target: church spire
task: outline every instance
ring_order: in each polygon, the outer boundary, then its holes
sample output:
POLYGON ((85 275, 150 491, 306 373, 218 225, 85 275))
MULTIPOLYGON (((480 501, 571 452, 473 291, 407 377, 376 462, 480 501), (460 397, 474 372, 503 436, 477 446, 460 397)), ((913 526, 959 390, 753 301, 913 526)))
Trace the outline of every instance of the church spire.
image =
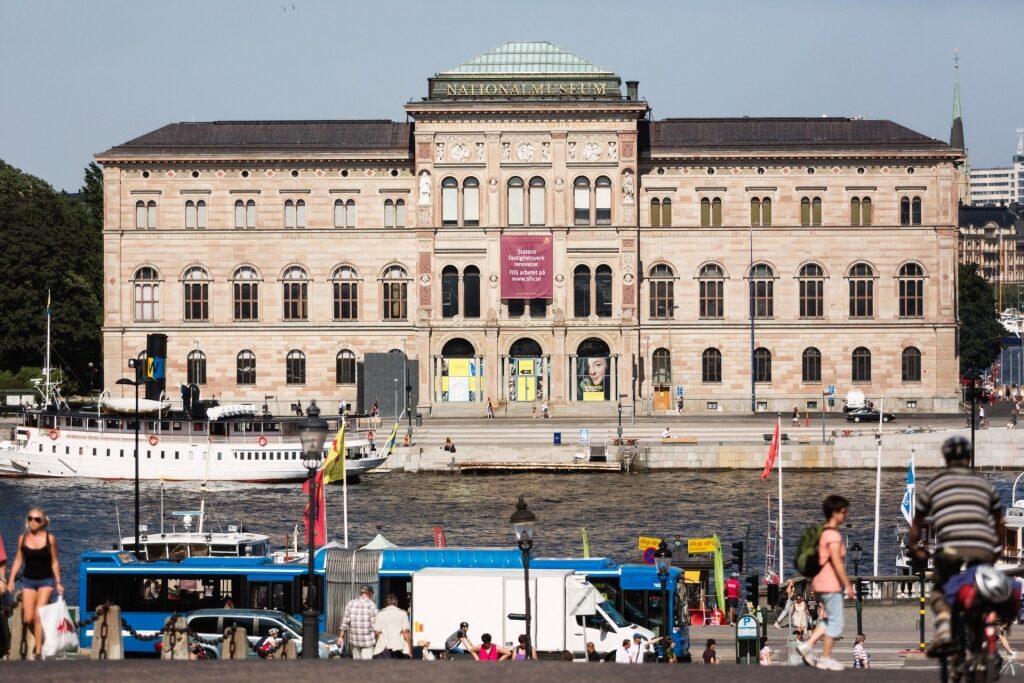
POLYGON ((954 50, 954 89, 952 123, 950 138, 950 146, 959 149, 965 149, 965 144, 961 110, 959 83, 959 59, 958 50, 954 50))

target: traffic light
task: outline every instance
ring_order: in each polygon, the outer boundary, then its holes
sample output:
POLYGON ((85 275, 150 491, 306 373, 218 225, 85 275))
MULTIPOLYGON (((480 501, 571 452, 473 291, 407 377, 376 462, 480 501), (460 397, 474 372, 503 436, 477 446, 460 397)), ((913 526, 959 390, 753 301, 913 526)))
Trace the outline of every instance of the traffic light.
POLYGON ((759 575, 754 574, 747 577, 747 582, 746 587, 748 599, 754 607, 757 608, 759 603, 759 575))
POLYGON ((732 542, 732 556, 730 562, 734 567, 736 572, 742 574, 743 570, 744 542, 732 542))
POLYGON ((766 587, 766 600, 769 607, 774 607, 778 605, 779 601, 779 585, 776 583, 769 583, 766 587))
POLYGON ((863 601, 867 598, 868 588, 867 583, 861 578, 856 579, 855 588, 856 596, 858 601, 863 601))

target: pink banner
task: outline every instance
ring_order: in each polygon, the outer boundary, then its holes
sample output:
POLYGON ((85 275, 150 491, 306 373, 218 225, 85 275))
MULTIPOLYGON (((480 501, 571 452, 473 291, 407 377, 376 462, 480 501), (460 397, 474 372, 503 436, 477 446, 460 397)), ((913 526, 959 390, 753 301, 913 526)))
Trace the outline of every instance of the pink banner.
POLYGON ((501 237, 501 299, 550 299, 552 295, 552 240, 550 236, 534 236, 517 235, 501 237))

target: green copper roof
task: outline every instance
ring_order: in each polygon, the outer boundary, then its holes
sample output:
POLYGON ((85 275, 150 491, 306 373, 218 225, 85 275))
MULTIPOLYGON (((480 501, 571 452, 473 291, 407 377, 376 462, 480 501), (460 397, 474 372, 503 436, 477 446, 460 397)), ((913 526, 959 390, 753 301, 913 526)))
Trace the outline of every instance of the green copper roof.
POLYGON ((607 75, 611 73, 549 42, 509 42, 438 75, 501 74, 600 74, 607 75))
POLYGON ((962 118, 961 107, 959 81, 959 73, 958 54, 955 58, 954 71, 954 90, 953 113, 953 120, 962 118))

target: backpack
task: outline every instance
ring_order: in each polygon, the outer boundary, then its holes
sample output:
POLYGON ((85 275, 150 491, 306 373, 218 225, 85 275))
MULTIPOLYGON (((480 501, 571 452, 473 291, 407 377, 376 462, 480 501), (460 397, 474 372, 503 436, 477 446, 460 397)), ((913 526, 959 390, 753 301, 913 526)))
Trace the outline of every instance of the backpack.
POLYGON ((795 567, 800 574, 809 579, 814 577, 821 569, 819 558, 819 544, 824 528, 822 524, 805 527, 800 537, 794 561, 795 567))
POLYGON ((273 647, 270 636, 268 635, 259 640, 256 645, 256 652, 260 658, 267 658, 272 653, 273 647))

